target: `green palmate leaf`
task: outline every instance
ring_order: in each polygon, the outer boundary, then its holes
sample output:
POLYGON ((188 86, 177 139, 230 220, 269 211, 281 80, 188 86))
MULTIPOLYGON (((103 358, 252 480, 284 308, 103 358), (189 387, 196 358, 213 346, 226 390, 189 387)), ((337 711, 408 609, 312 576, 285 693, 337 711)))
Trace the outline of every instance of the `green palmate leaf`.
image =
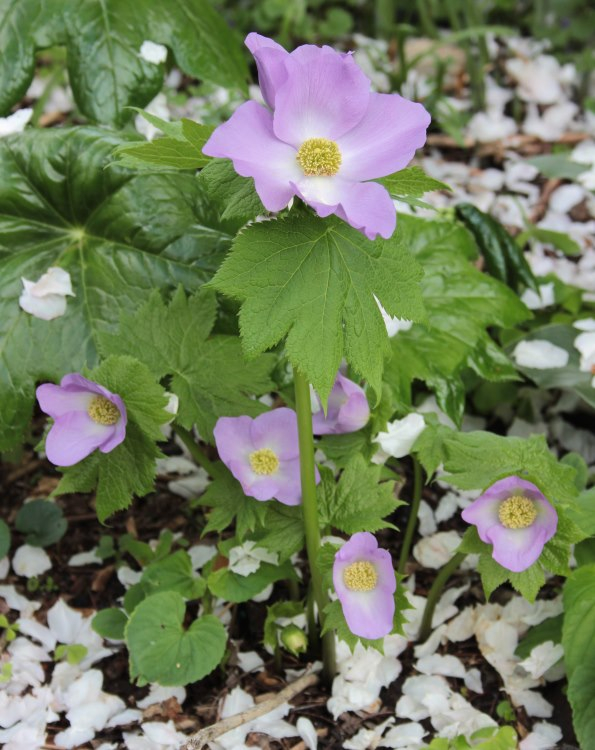
POLYGON ((175 591, 188 600, 198 599, 203 595, 206 589, 206 581, 194 573, 190 557, 186 551, 179 550, 164 558, 148 565, 143 572, 141 583, 147 595, 167 591, 175 591))
POLYGON ((423 380, 435 393, 439 406, 458 424, 462 418, 465 401, 465 388, 462 377, 464 370, 470 368, 489 380, 508 380, 517 378, 516 370, 507 357, 488 335, 487 330, 495 325, 511 328, 531 315, 514 293, 501 283, 481 272, 471 262, 478 254, 471 234, 461 226, 448 221, 428 221, 405 216, 399 218, 398 238, 413 252, 426 271, 421 283, 423 301, 428 313, 429 322, 398 333, 391 341, 392 355, 385 369, 385 379, 392 390, 396 401, 410 406, 413 380, 423 380))
POLYGON ((290 557, 304 548, 304 526, 302 510, 301 506, 287 506, 275 501, 264 503, 266 512, 262 524, 264 530, 258 531, 253 537, 259 545, 278 553, 280 562, 290 557))
POLYGON ((594 719, 595 701, 593 687, 595 676, 595 563, 576 569, 566 582, 564 588, 564 619, 562 633, 562 642, 564 649, 564 657, 569 684, 568 696, 573 710, 573 723, 582 748, 589 750, 595 749, 595 723, 594 719))
POLYGON ((121 310, 134 310, 145 301, 152 288, 172 289, 179 284, 194 290, 212 275, 230 242, 229 229, 220 225, 217 214, 192 175, 134 175, 118 168, 104 169, 115 146, 122 142, 119 137, 93 128, 41 130, 1 139, 0 150, 0 451, 19 441, 31 414, 36 380, 59 380, 63 375, 96 362, 99 333, 114 329, 121 310), (18 300, 22 290, 21 276, 34 281, 55 264, 70 272, 75 298, 69 298, 65 315, 47 323, 20 310, 18 300))
POLYGON ((25 535, 25 542, 31 546, 46 547, 59 541, 65 535, 68 525, 61 508, 52 501, 37 499, 23 505, 17 514, 15 521, 15 529, 25 535))
POLYGON ((247 363, 243 357, 239 339, 233 336, 210 335, 216 317, 217 305, 214 292, 203 290, 189 299, 180 287, 169 305, 165 304, 158 292, 154 292, 144 306, 135 315, 123 314, 118 334, 102 336, 102 349, 107 353, 129 353, 146 363, 157 378, 172 375, 170 390, 179 396, 180 405, 176 420, 189 430, 196 423, 203 438, 211 439, 213 428, 219 416, 257 415, 268 409, 252 396, 270 392, 274 386, 269 376, 276 359, 271 355, 263 355, 247 363))
POLYGON ((199 180, 205 187, 211 199, 222 208, 221 219, 239 220, 244 223, 249 220, 267 212, 255 190, 253 179, 240 176, 236 173, 232 163, 228 160, 220 159, 215 159, 210 161, 200 174, 199 180))
POLYGON ((165 592, 149 596, 136 607, 128 622, 125 632, 130 658, 130 670, 133 678, 139 678, 145 682, 156 682, 165 686, 189 684, 201 679, 212 671, 220 662, 224 655, 227 638, 226 630, 217 617, 206 615, 194 620, 188 628, 184 628, 185 606, 183 598, 175 592, 165 592))
POLYGON ((221 532, 230 526, 235 519, 235 529, 237 537, 242 541, 249 532, 254 531, 261 524, 266 512, 266 504, 251 497, 246 496, 239 482, 229 472, 225 471, 208 486, 206 491, 200 498, 200 504, 214 509, 208 514, 208 522, 203 531, 203 536, 212 531, 221 532))
POLYGON ((398 506, 405 504, 394 496, 395 483, 391 481, 379 483, 381 467, 369 465, 360 454, 350 460, 336 484, 331 472, 325 471, 319 487, 318 497, 319 503, 319 516, 321 525, 330 525, 348 534, 364 531, 374 532, 382 528, 397 528, 385 520, 398 506))
POLYGON ((108 357, 98 368, 87 373, 89 379, 102 385, 123 399, 127 412, 126 439, 109 453, 93 452, 88 458, 73 466, 64 470, 64 475, 55 491, 56 495, 91 491, 96 489, 96 508, 99 519, 103 521, 116 511, 127 507, 134 496, 142 497, 152 491, 156 472, 155 459, 162 456, 155 442, 165 439, 159 427, 169 420, 170 415, 164 410, 168 399, 146 366, 131 357, 108 357))
POLYGON ((286 336, 286 349, 290 363, 304 374, 326 402, 341 361, 344 355, 356 372, 380 394, 384 355, 388 349, 388 340, 383 320, 375 300, 375 294, 389 313, 412 319, 421 319, 424 314, 419 288, 422 271, 398 237, 372 242, 337 218, 320 219, 297 211, 284 219, 251 225, 236 238, 233 249, 214 279, 213 286, 218 290, 243 302, 240 314, 240 324, 244 349, 248 355, 254 356, 273 346, 286 336))
POLYGON ((196 170, 208 164, 210 159, 202 153, 202 148, 213 131, 213 126, 200 124, 186 119, 176 122, 163 121, 141 110, 139 114, 169 135, 163 136, 148 142, 144 140, 138 143, 127 143, 119 146, 113 151, 118 160, 114 164, 131 169, 156 171, 155 168, 166 170, 196 170))
POLYGON ((125 611, 117 608, 109 608, 100 611, 93 617, 92 624, 93 630, 103 637, 112 640, 124 640, 125 636, 125 628, 128 621, 128 617, 125 611))
POLYGON ((403 197, 419 198, 428 192, 439 190, 451 190, 451 188, 446 184, 426 175, 420 167, 415 166, 403 169, 393 174, 378 180, 392 195, 398 198, 403 197))
POLYGON ((143 41, 149 40, 169 46, 179 66, 188 74, 226 86, 246 87, 247 69, 240 46, 233 33, 207 0, 172 0, 165 6, 158 0, 138 0, 134 4, 120 0, 0 0, 0 47, 3 53, 0 63, 0 113, 4 114, 25 92, 33 76, 36 50, 66 43, 70 84, 79 108, 90 119, 98 122, 120 125, 133 114, 125 108, 131 105, 144 106, 159 92, 163 81, 164 66, 146 61, 138 54, 143 41))

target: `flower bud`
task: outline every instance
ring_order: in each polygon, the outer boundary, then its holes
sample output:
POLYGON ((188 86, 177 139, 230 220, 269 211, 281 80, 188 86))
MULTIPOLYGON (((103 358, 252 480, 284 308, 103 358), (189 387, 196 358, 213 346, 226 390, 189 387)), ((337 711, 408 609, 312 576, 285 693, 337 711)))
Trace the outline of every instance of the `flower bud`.
POLYGON ((294 624, 289 624, 282 629, 280 634, 281 642, 286 649, 295 656, 305 652, 308 646, 308 639, 306 634, 298 627, 294 624))

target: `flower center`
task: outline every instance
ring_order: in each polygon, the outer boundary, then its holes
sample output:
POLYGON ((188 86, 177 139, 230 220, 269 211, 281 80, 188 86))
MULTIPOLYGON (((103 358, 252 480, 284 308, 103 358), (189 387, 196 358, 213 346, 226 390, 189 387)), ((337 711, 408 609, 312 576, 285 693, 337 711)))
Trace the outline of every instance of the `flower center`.
POLYGON ((515 529, 519 529, 526 528, 532 525, 537 516, 537 511, 534 502, 530 499, 519 495, 515 495, 507 499, 500 504, 498 511, 499 520, 506 528, 515 529))
POLYGON ((325 138, 312 138, 305 141, 298 150, 296 158, 306 176, 334 176, 338 172, 342 162, 342 157, 338 146, 335 142, 325 138))
POLYGON ((276 454, 269 448, 265 448, 252 452, 249 456, 249 460, 252 470, 259 475, 272 475, 279 469, 279 460, 276 454))
POLYGON ((106 397, 100 395, 93 398, 88 407, 88 413, 92 420, 101 425, 114 425, 120 418, 120 412, 116 406, 106 397))
POLYGON ((368 561, 358 561, 346 566, 343 572, 343 580, 347 588, 353 591, 370 591, 375 588, 378 580, 378 576, 374 565, 368 561))

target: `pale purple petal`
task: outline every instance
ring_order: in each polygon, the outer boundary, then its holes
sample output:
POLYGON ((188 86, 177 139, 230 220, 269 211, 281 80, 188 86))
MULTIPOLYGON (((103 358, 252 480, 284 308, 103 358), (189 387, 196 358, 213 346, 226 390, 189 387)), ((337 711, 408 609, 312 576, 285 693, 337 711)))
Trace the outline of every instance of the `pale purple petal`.
POLYGON ((108 453, 124 441, 126 435, 127 415, 127 411, 123 401, 117 394, 110 394, 109 400, 117 407, 120 413, 120 417, 116 423, 112 426, 113 431, 107 441, 100 446, 100 451, 104 453, 108 453))
POLYGON ((379 549, 375 537, 368 532, 360 532, 353 535, 336 554, 333 569, 333 583, 344 613, 348 626, 353 633, 363 638, 374 639, 383 637, 392 630, 395 607, 393 594, 396 588, 396 580, 390 554, 387 550, 379 549), (378 576, 377 587, 371 591, 354 591, 347 588, 343 579, 343 573, 347 565, 359 561, 369 561, 374 565, 378 576))
POLYGON ((297 65, 291 65, 287 80, 275 93, 274 131, 277 137, 297 148, 309 138, 321 137, 335 140, 353 128, 364 117, 370 94, 370 82, 350 55, 342 55, 329 48, 310 47, 306 50, 300 47, 300 53, 291 56, 297 65))
POLYGON ((286 64, 289 54, 283 47, 272 40, 252 31, 245 39, 245 44, 253 55, 258 69, 259 84, 264 100, 270 108, 274 110, 276 90, 287 80, 288 74, 286 64))
POLYGON ((303 175, 296 160, 296 150, 278 139, 273 132, 273 115, 266 109, 252 100, 241 105, 228 121, 219 126, 213 133, 203 148, 203 152, 208 156, 228 158, 233 161, 235 171, 242 176, 254 178, 255 188, 265 207, 270 211, 279 211, 286 207, 294 192, 290 183, 303 175))
POLYGON ((383 94, 371 93, 366 113, 357 125, 338 139, 338 144, 343 159, 340 172, 342 179, 361 181, 379 178, 402 169, 411 161, 416 150, 424 145, 431 117, 422 105, 403 98, 396 94, 383 94))
POLYGON ((47 435, 45 449, 49 462, 59 466, 72 466, 88 456, 97 448, 109 440, 114 431, 114 425, 100 425, 93 421, 86 412, 76 411, 59 417, 52 427, 47 435))
POLYGON ((94 382, 77 373, 71 373, 63 377, 61 381, 60 386, 68 391, 73 391, 84 390, 101 395, 111 400, 112 393, 106 388, 97 383, 94 382))
POLYGON ((554 536, 557 528, 557 512, 535 484, 516 476, 511 476, 498 481, 492 485, 476 500, 462 512, 462 518, 467 522, 476 526, 481 540, 493 546, 492 556, 500 565, 514 572, 520 572, 528 568, 539 558, 546 542, 554 536), (498 514, 501 503, 514 496, 522 496, 533 500, 538 515, 530 526, 516 529, 503 526, 498 514))
POLYGON ((220 417, 217 422, 213 431, 216 445, 219 456, 224 463, 230 468, 230 462, 247 462, 249 454, 254 450, 250 435, 251 426, 253 421, 249 416, 242 416, 238 417, 220 417))
MULTIPOLYGON (((280 502, 286 505, 300 505, 302 496, 301 487, 300 468, 299 457, 292 460, 283 461, 280 465, 278 472, 275 474, 276 486, 274 497, 280 502)), ((317 469, 316 468, 316 484, 321 480, 317 469)))
POLYGON ((341 603, 346 622, 351 632, 360 637, 372 640, 384 637, 390 633, 393 627, 395 604, 393 596, 376 587, 373 591, 365 592, 356 592, 350 591, 348 596, 341 603))
POLYGON ((313 431, 315 435, 338 434, 356 431, 364 427, 369 418, 369 407, 365 393, 360 386, 339 373, 328 400, 326 417, 322 409, 313 414, 313 431))
POLYGON ((260 501, 272 500, 277 490, 278 484, 277 474, 265 476, 256 474, 252 469, 248 461, 236 460, 226 464, 235 478, 239 481, 245 494, 254 498, 260 501))
POLYGON ((283 407, 265 413, 256 417, 251 424, 250 433, 252 443, 254 450, 266 448, 270 448, 278 457, 282 461, 299 457, 299 450, 297 420, 296 411, 283 407))
POLYGON ((468 523, 476 526, 480 539, 486 543, 490 543, 490 538, 487 533, 494 527, 501 525, 498 514, 499 507, 504 498, 490 496, 486 493, 483 494, 462 511, 461 515, 464 521, 468 523))
POLYGON ((539 557, 548 538, 546 529, 536 522, 529 527, 518 529, 510 529, 500 525, 494 526, 490 531, 490 541, 493 545, 492 557, 505 568, 514 572, 522 572, 536 562, 539 557))
POLYGON ((36 391, 36 396, 42 411, 54 419, 58 418, 65 414, 76 411, 87 412, 89 405, 95 396, 87 390, 67 390, 60 386, 51 383, 47 383, 39 386, 36 391))
POLYGON ((342 195, 336 215, 343 219, 353 227, 364 233, 368 239, 373 240, 379 235, 387 240, 391 237, 396 227, 396 210, 393 202, 387 190, 379 184, 374 182, 365 183, 344 183, 350 186, 342 195))

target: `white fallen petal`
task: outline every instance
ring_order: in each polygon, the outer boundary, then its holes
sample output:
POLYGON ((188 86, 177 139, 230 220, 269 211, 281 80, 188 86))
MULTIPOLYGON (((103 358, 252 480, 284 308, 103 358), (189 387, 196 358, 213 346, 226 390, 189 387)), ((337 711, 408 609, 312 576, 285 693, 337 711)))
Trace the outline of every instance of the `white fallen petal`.
POLYGON ((152 741, 168 748, 170 747, 177 748, 179 744, 185 741, 186 736, 176 730, 173 721, 165 723, 161 722, 147 722, 141 725, 141 728, 147 737, 152 741))
POLYGON ((388 719, 372 729, 362 728, 353 736, 348 740, 343 743, 344 750, 366 750, 378 747, 378 741, 383 734, 387 727, 392 725, 396 722, 392 716, 388 719))
POLYGON ((57 267, 52 267, 35 282, 22 278, 23 290, 19 299, 19 305, 26 312, 38 318, 48 321, 64 315, 67 305, 66 296, 74 296, 69 272, 57 267))
POLYGON ((257 571, 263 562, 269 563, 274 565, 278 565, 278 554, 261 547, 257 547, 255 542, 249 540, 240 545, 232 548, 229 552, 229 570, 241 576, 247 576, 257 571))
POLYGON ((160 64, 166 62, 168 51, 164 45, 147 40, 142 43, 139 53, 139 56, 146 61, 155 64, 160 64))
POLYGON ((106 725, 108 727, 122 726, 137 723, 141 721, 143 717, 142 711, 136 709, 128 708, 119 713, 116 714, 109 719, 106 725))
POLYGON ((29 108, 23 108, 6 117, 0 117, 0 137, 2 137, 16 133, 22 132, 32 117, 33 109, 29 108))
POLYGON ((569 356, 568 352, 564 349, 553 344, 546 340, 533 339, 529 341, 520 341, 516 346, 512 355, 518 365, 524 367, 535 369, 551 369, 564 367, 568 364, 569 356))
POLYGON ((138 571, 134 570, 127 565, 123 565, 117 569, 117 575, 118 579, 122 585, 128 588, 134 585, 139 582, 142 576, 142 571, 138 571))
POLYGON ((408 748, 411 746, 417 747, 422 741, 427 733, 421 724, 414 722, 410 722, 393 726, 383 737, 378 747, 397 748, 408 748))
POLYGON ((97 547, 95 547, 88 551, 75 554, 69 559, 68 564, 69 566, 76 567, 95 564, 102 564, 103 560, 96 555, 97 547))
POLYGON ((253 651, 247 652, 238 652, 237 657, 238 663, 241 669, 245 672, 260 671, 264 666, 264 662, 257 652, 253 651))
POLYGON ((150 686, 149 694, 144 698, 138 701, 137 702, 137 706, 142 709, 146 709, 150 706, 163 703, 173 697, 175 697, 180 705, 182 705, 186 699, 186 691, 184 687, 166 687, 154 684, 150 686))
POLYGON ((583 331, 595 331, 595 318, 586 318, 584 319, 578 320, 573 323, 573 327, 583 331))
POLYGON ((521 297, 521 301, 531 310, 542 309, 550 306, 554 304, 555 300, 554 284, 553 282, 545 284, 539 286, 539 295, 531 289, 527 288, 521 297))
POLYGON ((421 536, 428 536, 434 534, 437 530, 437 526, 435 517, 431 507, 425 500, 421 500, 419 508, 418 517, 419 524, 418 529, 421 536))
POLYGON ((561 730, 558 726, 545 722, 538 722, 533 727, 532 732, 522 740, 519 745, 519 750, 551 750, 556 747, 557 743, 563 739, 563 735, 561 730))
POLYGON ((21 617, 18 621, 19 629, 20 634, 28 636, 40 642, 45 649, 49 651, 54 650, 57 642, 56 638, 49 628, 46 627, 32 618, 21 617))
POLYGON ((10 566, 10 561, 7 555, 4 558, 0 559, 0 581, 6 578, 9 572, 10 566))
POLYGON ((317 750, 318 744, 318 739, 316 730, 311 720, 305 717, 299 717, 296 723, 296 728, 300 736, 309 750, 317 750))
POLYGON ((471 668, 466 674, 464 678, 464 682, 466 687, 470 690, 474 692, 479 694, 483 694, 483 687, 481 678, 481 674, 480 670, 476 668, 471 668))
POLYGON ((455 531, 437 532, 437 533, 419 540, 413 548, 413 556, 420 564, 427 568, 437 569, 441 567, 450 560, 461 541, 460 535, 455 531))
POLYGON ((12 560, 12 565, 13 569, 17 575, 29 578, 41 575, 50 569, 52 565, 50 558, 43 548, 24 544, 17 549, 12 560))
POLYGON ((430 675, 441 675, 447 677, 451 677, 464 678, 466 673, 465 667, 459 658, 453 655, 448 654, 444 655, 438 654, 431 654, 433 655, 424 656, 418 660, 415 666, 417 670, 423 674, 430 675))
POLYGON ((563 658, 564 654, 564 650, 562 644, 554 644, 551 640, 542 643, 533 648, 529 657, 520 662, 519 666, 521 667, 535 679, 542 677, 547 671, 563 658))

